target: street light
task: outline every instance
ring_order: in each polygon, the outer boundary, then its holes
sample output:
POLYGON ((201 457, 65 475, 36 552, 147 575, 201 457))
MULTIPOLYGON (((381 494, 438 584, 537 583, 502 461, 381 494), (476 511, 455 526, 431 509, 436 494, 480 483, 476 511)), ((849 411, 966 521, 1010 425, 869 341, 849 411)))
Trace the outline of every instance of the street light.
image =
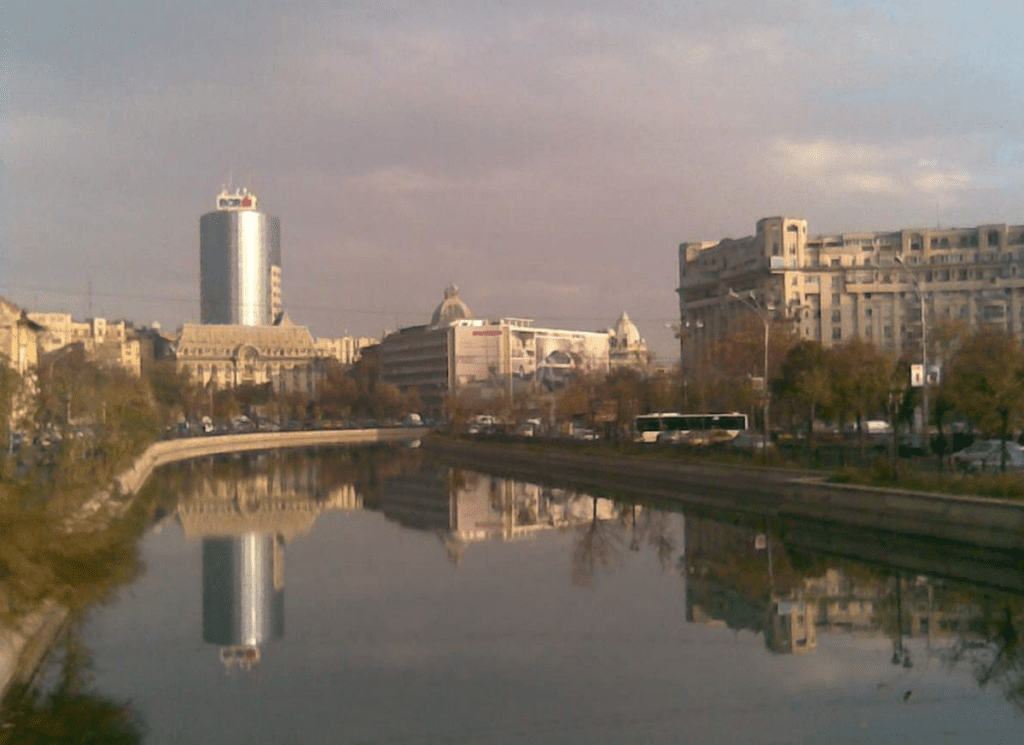
POLYGON ((728 293, 731 298, 738 300, 745 305, 757 315, 763 323, 764 329, 763 372, 763 451, 767 459, 770 427, 769 423, 770 407, 770 392, 768 386, 769 364, 769 346, 771 322, 774 306, 768 303, 759 303, 756 295, 752 290, 745 296, 741 295, 729 288, 728 293))
POLYGON ((916 273, 909 269, 900 255, 895 255, 894 259, 901 267, 904 273, 912 283, 920 305, 922 357, 922 441, 921 446, 926 448, 928 444, 928 421, 929 417, 928 396, 928 373, 926 317, 925 300, 916 273))
POLYGON ((688 357, 692 356, 684 352, 684 341, 688 338, 693 336, 695 331, 700 331, 704 329, 704 324, 702 320, 698 319, 692 322, 688 320, 677 323, 666 323, 665 326, 673 331, 675 338, 680 341, 680 369, 683 385, 683 402, 684 408, 688 408, 688 381, 690 370, 688 357))

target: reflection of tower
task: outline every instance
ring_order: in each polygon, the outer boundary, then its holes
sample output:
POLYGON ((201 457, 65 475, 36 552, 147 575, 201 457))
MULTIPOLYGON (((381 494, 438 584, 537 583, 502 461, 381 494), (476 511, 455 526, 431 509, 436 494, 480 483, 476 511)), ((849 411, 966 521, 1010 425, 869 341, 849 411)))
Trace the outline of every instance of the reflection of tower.
POLYGON ((269 534, 249 533, 238 537, 212 537, 203 539, 203 638, 205 642, 222 646, 225 663, 231 663, 233 658, 244 664, 257 661, 261 644, 284 635, 284 538, 269 534))
POLYGON ((200 318, 202 324, 227 324, 257 326, 270 325, 281 311, 281 275, 280 220, 257 211, 257 197, 244 189, 233 193, 223 191, 216 199, 216 211, 202 215, 200 223, 200 318))
POLYGON ((320 477, 317 457, 297 452, 218 457, 205 463, 194 462, 192 468, 196 475, 189 492, 179 503, 177 513, 187 537, 202 537, 203 591, 203 640, 221 647, 221 658, 229 668, 238 666, 248 668, 260 660, 260 645, 284 636, 284 544, 309 531, 318 516, 328 510, 361 510, 363 501, 351 483, 325 484, 320 477))

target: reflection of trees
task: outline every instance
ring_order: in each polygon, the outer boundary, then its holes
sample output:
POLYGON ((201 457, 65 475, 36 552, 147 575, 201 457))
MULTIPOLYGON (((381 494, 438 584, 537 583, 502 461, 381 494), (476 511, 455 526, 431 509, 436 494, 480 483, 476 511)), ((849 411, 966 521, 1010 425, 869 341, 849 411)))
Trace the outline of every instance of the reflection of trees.
POLYGON ((644 515, 645 526, 644 530, 647 540, 647 544, 655 550, 662 568, 666 569, 672 566, 672 556, 676 550, 677 544, 677 538, 673 532, 671 514, 660 510, 645 510, 644 515))
POLYGON ((592 519, 586 524, 577 528, 575 540, 573 546, 571 578, 574 585, 583 588, 591 588, 597 569, 611 571, 620 560, 623 542, 620 522, 598 519, 598 499, 592 498, 592 519))
POLYGON ((1004 698, 1019 712, 1024 713, 1024 646, 1020 638, 1020 624, 1014 621, 1015 614, 1019 619, 1021 599, 1014 598, 998 609, 988 603, 981 625, 982 635, 976 638, 961 637, 944 655, 946 663, 951 667, 965 660, 973 664, 973 674, 980 688, 984 688, 993 683, 1002 690, 1004 698), (1012 611, 1010 604, 1016 606, 1012 611))
POLYGON ((54 745, 64 743, 100 743, 115 745, 125 745, 143 742, 144 728, 139 713, 127 703, 119 703, 103 697, 91 690, 91 654, 81 641, 82 620, 78 619, 64 636, 57 651, 61 658, 52 691, 45 691, 27 684, 12 686, 0 706, 0 719, 3 723, 0 733, 0 745, 23 743, 54 745))
POLYGON ((672 533, 671 514, 664 511, 641 507, 635 504, 623 505, 620 514, 620 522, 629 533, 629 551, 639 552, 645 539, 648 546, 655 550, 662 568, 666 569, 672 566, 672 555, 676 549, 676 536, 672 533), (642 510, 642 515, 637 516, 642 510))

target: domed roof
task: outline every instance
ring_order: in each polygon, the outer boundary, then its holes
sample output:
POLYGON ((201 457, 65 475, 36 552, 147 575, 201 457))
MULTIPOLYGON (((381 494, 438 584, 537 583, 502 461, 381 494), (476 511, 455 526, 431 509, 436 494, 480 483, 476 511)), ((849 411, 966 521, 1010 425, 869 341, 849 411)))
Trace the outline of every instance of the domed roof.
POLYGON ((444 293, 444 300, 436 307, 431 320, 431 325, 435 327, 447 326, 458 320, 470 319, 474 317, 468 306, 458 297, 458 288, 450 283, 444 293))
POLYGON ((615 326, 615 332, 616 346, 623 347, 632 347, 643 343, 643 340, 638 329, 630 319, 625 311, 623 311, 615 326))

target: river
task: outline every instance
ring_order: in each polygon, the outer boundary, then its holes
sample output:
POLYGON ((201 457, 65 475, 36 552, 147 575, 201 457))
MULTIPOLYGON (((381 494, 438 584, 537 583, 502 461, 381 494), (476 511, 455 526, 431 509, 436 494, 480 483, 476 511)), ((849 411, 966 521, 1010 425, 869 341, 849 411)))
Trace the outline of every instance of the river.
MULTIPOLYGON (((153 476, 171 509, 142 538, 145 571, 110 602, 81 618, 55 650, 39 681, 43 691, 59 689, 79 706, 61 713, 129 742, 162 743, 864 743, 1009 742, 1022 740, 1024 598, 999 590, 808 550, 793 543, 785 527, 679 508, 616 500, 448 467, 413 449, 341 448, 225 456, 164 467, 153 476)), ((6 733, 11 743, 27 730, 18 723, 6 733)))

